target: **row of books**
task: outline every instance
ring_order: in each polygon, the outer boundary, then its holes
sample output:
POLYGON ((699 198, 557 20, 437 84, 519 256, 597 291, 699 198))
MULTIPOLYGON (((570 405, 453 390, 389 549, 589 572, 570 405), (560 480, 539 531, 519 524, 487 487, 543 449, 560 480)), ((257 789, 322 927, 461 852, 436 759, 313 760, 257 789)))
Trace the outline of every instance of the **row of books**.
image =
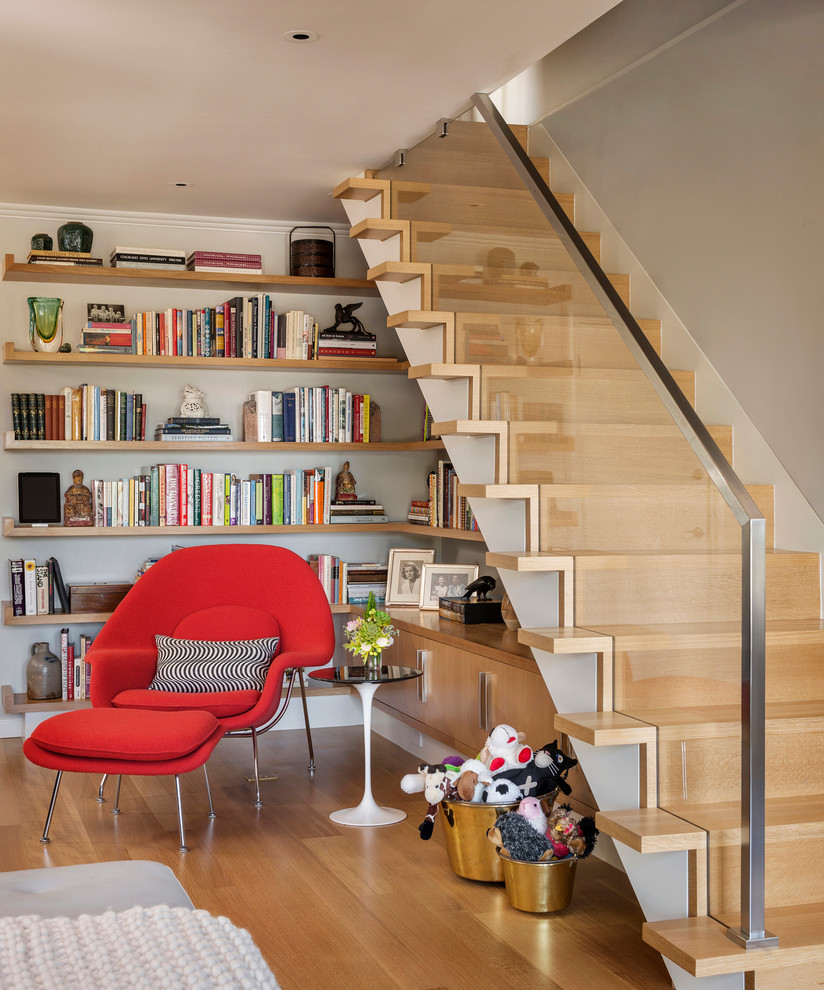
POLYGON ((90 695, 90 681, 91 667, 86 661, 86 656, 93 643, 93 638, 85 634, 80 634, 77 647, 70 641, 68 628, 62 628, 60 635, 60 651, 62 682, 62 699, 67 701, 88 699, 90 695))
POLYGON ((300 310, 276 311, 268 294, 262 293, 248 298, 236 296, 214 307, 195 309, 168 308, 162 311, 147 311, 134 314, 129 322, 118 328, 85 327, 82 333, 83 341, 78 348, 81 352, 128 353, 139 355, 218 357, 304 360, 318 357, 318 325, 312 315, 300 310))
POLYGON ((381 605, 385 602, 387 578, 387 564, 378 562, 367 562, 355 563, 347 562, 336 556, 327 554, 311 554, 308 558, 308 562, 316 574, 331 604, 364 604, 370 592, 374 593, 376 601, 381 605))
POLYGON ((64 613, 70 612, 69 598, 57 560, 52 556, 46 563, 37 563, 35 559, 13 559, 9 561, 12 614, 18 616, 64 613))
POLYGON ((429 499, 411 499, 407 520, 415 524, 478 532, 478 525, 468 499, 458 493, 458 477, 451 462, 440 460, 436 471, 430 472, 428 476, 429 499))
POLYGON ((19 440, 113 440, 136 441, 145 439, 146 405, 142 400, 142 393, 132 393, 110 388, 84 384, 76 387, 66 386, 57 394, 33 393, 11 393, 12 420, 15 438, 19 440))
POLYGON ((257 390, 251 393, 246 408, 254 417, 253 423, 244 434, 244 439, 262 442, 370 442, 370 413, 372 402, 369 394, 352 393, 341 387, 325 386, 300 386, 285 390, 257 390))
MULTIPOLYGON (((302 469, 290 469, 278 474, 258 473, 243 479, 229 473, 204 471, 185 464, 154 464, 139 475, 112 480, 94 479, 89 483, 93 504, 93 524, 97 527, 279 525, 322 524, 354 521, 352 516, 339 517, 330 510, 335 478, 331 466, 302 469)), ((387 521, 383 518, 369 515, 368 521, 387 521)))

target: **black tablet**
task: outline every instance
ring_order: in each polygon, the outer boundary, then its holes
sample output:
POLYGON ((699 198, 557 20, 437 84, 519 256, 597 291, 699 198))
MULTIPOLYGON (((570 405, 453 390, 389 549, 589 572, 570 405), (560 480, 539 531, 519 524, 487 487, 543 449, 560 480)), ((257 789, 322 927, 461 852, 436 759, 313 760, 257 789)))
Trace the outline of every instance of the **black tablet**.
POLYGON ((18 472, 18 520, 20 524, 60 524, 62 520, 61 505, 60 476, 58 472, 18 472))

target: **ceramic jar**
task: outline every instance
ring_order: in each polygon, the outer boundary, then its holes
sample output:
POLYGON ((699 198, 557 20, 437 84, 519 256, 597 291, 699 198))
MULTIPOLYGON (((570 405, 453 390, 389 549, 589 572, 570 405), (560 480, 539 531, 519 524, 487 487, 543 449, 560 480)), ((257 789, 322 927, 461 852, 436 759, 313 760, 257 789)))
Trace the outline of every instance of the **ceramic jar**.
POLYGON ((32 644, 31 650, 32 654, 27 665, 27 696, 29 700, 53 700, 62 698, 62 674, 60 660, 50 650, 46 642, 32 644))
POLYGON ((79 221, 70 221, 63 224, 57 231, 58 250, 66 251, 90 253, 93 241, 93 232, 91 228, 79 221))

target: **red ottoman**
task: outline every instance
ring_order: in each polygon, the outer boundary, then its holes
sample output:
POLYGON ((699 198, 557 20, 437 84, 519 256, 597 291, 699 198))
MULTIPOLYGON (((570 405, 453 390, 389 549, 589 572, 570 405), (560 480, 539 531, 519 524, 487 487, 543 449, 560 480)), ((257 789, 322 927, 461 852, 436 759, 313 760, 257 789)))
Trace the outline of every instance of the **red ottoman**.
POLYGON ((176 790, 181 851, 186 851, 180 793, 179 775, 204 765, 225 731, 213 714, 201 711, 161 712, 108 708, 91 708, 57 714, 39 725, 23 745, 23 753, 33 764, 57 771, 57 775, 41 842, 49 842, 48 832, 63 771, 103 774, 132 775, 174 775, 176 790))

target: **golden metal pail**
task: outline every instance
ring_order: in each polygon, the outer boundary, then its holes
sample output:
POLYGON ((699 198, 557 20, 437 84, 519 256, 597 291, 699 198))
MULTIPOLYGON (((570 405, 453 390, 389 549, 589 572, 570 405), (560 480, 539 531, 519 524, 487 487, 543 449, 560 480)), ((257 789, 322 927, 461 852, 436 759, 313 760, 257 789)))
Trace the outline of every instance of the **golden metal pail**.
POLYGON ((565 909, 571 901, 578 858, 574 856, 566 858, 532 862, 511 859, 504 855, 499 855, 499 861, 502 867, 507 896, 511 905, 518 910, 535 913, 549 913, 565 909))
MULTIPOLYGON (((504 882, 503 870, 497 854, 497 848, 487 837, 487 830, 493 827, 499 815, 505 812, 517 810, 519 802, 504 804, 492 804, 443 799, 442 806, 445 823, 445 842, 450 865, 456 874, 468 879, 487 882, 504 882)), ((557 790, 539 799, 546 805, 550 805, 557 795, 557 790)))

